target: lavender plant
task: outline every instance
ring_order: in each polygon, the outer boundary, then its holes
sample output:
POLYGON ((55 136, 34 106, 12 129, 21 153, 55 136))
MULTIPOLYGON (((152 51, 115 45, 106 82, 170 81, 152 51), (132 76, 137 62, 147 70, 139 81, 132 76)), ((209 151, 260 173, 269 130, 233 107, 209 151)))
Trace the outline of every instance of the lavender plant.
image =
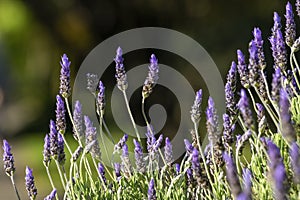
MULTIPOLYGON (((206 147, 202 142, 198 130, 202 112, 201 107, 203 95, 201 89, 196 92, 195 99, 191 104, 191 131, 193 142, 185 139, 181 143, 187 148, 182 160, 174 161, 172 139, 161 134, 157 137, 153 125, 147 120, 144 110, 145 101, 153 91, 159 76, 158 60, 154 54, 151 55, 148 74, 143 85, 142 96, 142 113, 147 125, 146 140, 141 139, 128 102, 126 91, 129 86, 126 74, 122 49, 118 48, 114 59, 116 66, 115 76, 118 89, 122 92, 131 122, 137 138, 132 138, 125 134, 120 136, 111 155, 106 148, 103 135, 110 132, 104 121, 105 99, 105 85, 96 74, 87 74, 87 88, 95 98, 96 113, 99 117, 99 133, 88 116, 83 115, 80 102, 76 101, 72 113, 69 104, 69 98, 71 94, 70 77, 70 62, 65 53, 60 60, 61 68, 59 94, 56 98, 56 121, 50 120, 49 133, 44 137, 43 163, 52 189, 50 194, 43 199, 152 199, 233 199, 240 200, 263 199, 300 199, 300 91, 300 70, 296 55, 300 48, 300 39, 296 34, 296 22, 292 4, 288 2, 286 8, 284 29, 279 14, 275 12, 273 18, 274 22, 268 42, 272 51, 273 62, 267 64, 262 31, 257 27, 253 29, 253 37, 248 45, 249 56, 237 49, 237 60, 232 62, 226 79, 225 90, 226 111, 223 115, 222 121, 218 117, 213 98, 209 97, 206 112, 206 125, 209 143, 206 147), (67 116, 70 120, 76 149, 71 149, 65 137, 68 133, 67 116), (112 158, 111 166, 105 166, 102 150, 108 158, 112 158), (269 67, 273 71, 272 80, 268 82, 266 71, 269 67), (53 182, 52 174, 58 172, 60 182, 53 182), (134 161, 129 155, 134 152, 134 161), (115 161, 118 156, 121 161, 115 161), (237 91, 238 86, 243 88, 237 91), (52 171, 55 166, 57 171, 52 171)), ((20 199, 14 180, 15 165, 10 145, 3 139, 3 159, 5 172, 10 178, 18 199, 20 199)), ((26 170, 25 185, 30 199, 41 198, 37 192, 32 171, 28 166, 26 170)), ((300 17, 300 1, 296 0, 296 14, 300 17)))

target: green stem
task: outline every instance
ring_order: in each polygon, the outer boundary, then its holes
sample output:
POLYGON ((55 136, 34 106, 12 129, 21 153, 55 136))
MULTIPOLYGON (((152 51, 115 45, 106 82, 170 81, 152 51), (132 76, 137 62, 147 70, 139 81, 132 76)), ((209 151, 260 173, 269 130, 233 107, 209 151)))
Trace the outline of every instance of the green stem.
POLYGON ((138 132, 137 127, 132 114, 131 111, 128 100, 126 93, 126 91, 124 90, 122 90, 125 102, 130 118, 135 131, 137 137, 139 142, 141 143, 141 141, 140 136, 138 132))
POLYGON ((15 192, 17 196, 17 199, 20 200, 20 198, 16 185, 14 181, 13 175, 11 176, 10 177, 11 181, 15 192))
POLYGON ((99 121, 100 119, 100 126, 99 124, 100 131, 100 135, 102 143, 102 144, 104 147, 105 152, 108 160, 109 160, 109 156, 108 151, 105 144, 103 135, 103 131, 102 127, 103 123, 103 112, 101 112, 99 117, 100 117, 99 121))
MULTIPOLYGON (((49 181, 50 181, 51 186, 53 190, 56 189, 53 182, 52 177, 50 173, 49 167, 47 166, 45 166, 49 181)), ((59 200, 58 197, 57 192, 55 196, 57 200, 59 200)))
POLYGON ((60 165, 56 159, 55 162, 57 167, 57 171, 58 170, 61 182, 64 189, 65 191, 66 189, 64 179, 64 177, 61 171, 60 166, 60 165))

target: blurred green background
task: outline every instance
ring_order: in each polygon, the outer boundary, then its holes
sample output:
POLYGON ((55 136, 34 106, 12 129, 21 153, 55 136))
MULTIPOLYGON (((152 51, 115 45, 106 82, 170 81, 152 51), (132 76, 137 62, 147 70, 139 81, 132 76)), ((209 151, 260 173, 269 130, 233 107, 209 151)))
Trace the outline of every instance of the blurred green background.
MULTIPOLYGON (((90 0, 85 1, 67 0, 63 1, 55 0, 42 1, 32 0, 23 1, 7 0, 0 0, 0 137, 8 140, 12 146, 17 168, 16 174, 18 187, 25 198, 24 177, 26 164, 33 168, 40 194, 38 199, 42 199, 44 195, 50 191, 50 185, 44 175, 45 171, 42 165, 42 157, 43 137, 48 131, 49 118, 55 118, 55 96, 58 91, 59 84, 60 56, 66 52, 72 62, 72 72, 73 81, 77 70, 86 55, 97 45, 114 34, 133 28, 149 26, 165 27, 179 31, 191 37, 197 41, 206 49, 213 59, 224 77, 230 65, 231 61, 236 59, 236 49, 240 48, 246 53, 247 45, 252 36, 253 27, 260 27, 263 33, 267 56, 270 60, 270 53, 267 40, 272 24, 273 11, 277 11, 283 16, 286 1, 276 0, 239 0, 188 0, 184 1, 178 0, 134 0, 130 1, 90 0)), ((9 184, 9 179, 1 171, 0 176, 0 199, 10 199, 15 197, 13 191, 9 184)))

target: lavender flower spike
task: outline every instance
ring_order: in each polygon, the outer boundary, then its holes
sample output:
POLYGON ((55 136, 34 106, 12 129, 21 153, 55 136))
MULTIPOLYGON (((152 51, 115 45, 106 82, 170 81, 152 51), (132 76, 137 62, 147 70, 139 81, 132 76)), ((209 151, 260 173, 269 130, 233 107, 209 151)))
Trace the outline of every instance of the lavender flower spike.
POLYGON ((194 148, 190 142, 186 139, 184 139, 185 147, 186 150, 189 155, 191 155, 193 151, 194 148))
POLYGON ((135 146, 134 153, 135 151, 135 158, 136 168, 137 172, 144 173, 146 169, 146 167, 144 161, 143 153, 142 148, 138 141, 134 139, 133 141, 135 146))
POLYGON ((58 155, 57 159, 60 165, 64 165, 66 159, 65 157, 64 146, 64 142, 63 138, 61 134, 58 134, 58 155))
POLYGON ((252 177, 251 173, 249 169, 245 168, 244 170, 243 168, 243 177, 244 187, 243 192, 238 195, 237 200, 251 200, 252 198, 252 192, 251 188, 252 184, 252 177))
POLYGON ((152 178, 149 183, 148 190, 148 200, 156 200, 156 193, 154 179, 152 178))
POLYGON ((248 69, 249 71, 249 81, 252 86, 257 86, 259 85, 258 80, 259 69, 258 62, 258 51, 255 42, 252 40, 249 45, 249 55, 250 53, 248 69))
POLYGON ((15 172, 14 159, 13 154, 11 152, 11 147, 7 141, 8 140, 3 140, 3 155, 4 169, 8 177, 9 176, 13 176, 14 172, 15 172))
POLYGON ((237 71, 237 67, 235 62, 233 61, 230 69, 227 76, 227 81, 225 85, 225 97, 226 111, 228 111, 231 115, 235 115, 237 110, 235 96, 236 87, 237 71))
POLYGON ((158 74, 159 70, 158 61, 154 54, 152 54, 150 60, 150 64, 148 68, 149 68, 148 75, 145 81, 143 86, 142 93, 143 99, 147 98, 152 92, 154 87, 157 83, 159 77, 158 74))
POLYGON ((283 136, 287 141, 287 142, 291 143, 295 141, 296 141, 296 134, 291 122, 291 116, 289 111, 290 107, 289 98, 287 92, 283 89, 281 89, 280 94, 280 100, 279 105, 280 103, 280 113, 281 131, 283 136))
POLYGON ((273 73, 272 84, 271 97, 274 102, 278 105, 280 96, 281 80, 281 72, 280 68, 276 68, 274 74, 273 73))
POLYGON ((118 87, 121 91, 125 91, 127 89, 128 85, 126 72, 123 64, 123 60, 124 60, 122 56, 123 53, 121 48, 119 46, 116 52, 116 56, 114 60, 116 65, 115 70, 116 68, 116 72, 115 77, 117 81, 117 85, 118 87))
POLYGON ((56 127, 59 132, 59 133, 64 134, 66 129, 66 121, 65 114, 66 110, 65 109, 64 102, 60 96, 58 94, 56 97, 57 102, 56 100, 56 127))
POLYGON ((125 134, 124 135, 120 140, 114 147, 114 152, 113 153, 119 152, 123 147, 125 143, 126 143, 128 139, 128 136, 129 135, 125 134))
POLYGON ((86 141, 86 145, 87 145, 93 142, 93 145, 91 147, 90 152, 93 158, 95 158, 99 160, 101 159, 101 153, 98 140, 97 137, 97 131, 95 127, 94 127, 92 122, 91 121, 88 116, 84 116, 85 126, 86 127, 85 131, 86 141))
POLYGON ((288 189, 287 182, 287 177, 282 157, 281 157, 279 148, 271 141, 267 141, 269 161, 268 163, 269 167, 269 178, 271 179, 272 187, 274 194, 274 198, 279 200, 283 200, 287 199, 287 193, 288 189))
POLYGON ((190 112, 191 114, 191 119, 193 123, 199 123, 201 114, 201 108, 200 108, 202 101, 202 91, 200 88, 200 90, 196 92, 196 94, 195 98, 194 103, 190 112))
POLYGON ((294 17, 292 6, 290 2, 287 2, 286 8, 286 12, 285 16, 286 20, 285 34, 285 38, 286 44, 290 47, 292 47, 295 41, 296 37, 296 26, 295 22, 294 17))
POLYGON ((49 131, 50 144, 50 148, 51 156, 54 156, 55 160, 57 158, 58 154, 58 134, 56 128, 55 122, 52 120, 50 120, 50 126, 49 124, 50 133, 49 131))
POLYGON ((237 65, 240 78, 241 83, 244 88, 248 88, 250 87, 249 80, 248 81, 249 77, 249 74, 245 60, 245 57, 241 50, 237 50, 238 65, 237 65))
POLYGON ((226 177, 230 187, 232 193, 235 198, 240 194, 242 190, 241 191, 241 186, 239 180, 237 171, 236 166, 232 158, 229 154, 225 153, 224 152, 223 157, 224 158, 226 165, 226 177))
POLYGON ((78 141, 81 141, 84 137, 83 122, 82 107, 81 103, 77 100, 75 103, 75 107, 73 113, 73 117, 74 125, 73 129, 74 135, 73 134, 74 138, 78 141))
POLYGON ((297 14, 300 18, 300 0, 296 0, 296 4, 295 2, 297 14))
POLYGON ((103 179, 103 181, 105 185, 107 181, 105 175, 105 171, 104 167, 102 163, 98 163, 98 171, 101 176, 102 181, 103 179))
POLYGON ((27 165, 26 170, 25 182, 27 193, 28 191, 28 195, 32 200, 36 198, 37 194, 37 190, 35 186, 34 179, 32 172, 32 171, 27 165))
POLYGON ((242 115, 245 125, 247 129, 251 129, 253 125, 252 113, 250 108, 249 106, 249 102, 248 98, 246 94, 246 91, 242 89, 241 92, 241 97, 238 103, 238 106, 242 115))
POLYGON ((173 161, 173 156, 172 145, 170 140, 167 136, 165 140, 165 145, 164 150, 165 160, 168 165, 172 165, 171 164, 173 161))
POLYGON ((220 136, 220 134, 218 126, 218 118, 216 109, 214 103, 213 99, 210 97, 209 96, 208 102, 208 106, 206 112, 206 117, 207 119, 206 124, 208 136, 209 140, 213 146, 216 144, 220 136))
POLYGON ((99 83, 99 91, 97 97, 96 106, 97 104, 97 112, 99 116, 103 116, 104 113, 105 103, 106 105, 105 100, 105 88, 101 80, 99 83))
POLYGON ((117 182, 118 181, 121 179, 121 165, 118 163, 114 163, 114 168, 117 182))
POLYGON ((263 43, 261 30, 258 28, 254 28, 253 32, 255 45, 256 45, 257 50, 258 64, 260 69, 263 70, 265 69, 266 65, 266 64, 263 48, 263 43))
POLYGON ((87 89, 95 96, 96 96, 97 86, 99 82, 99 78, 97 74, 93 74, 89 73, 86 75, 87 79, 87 89))
POLYGON ((50 138, 48 134, 47 133, 44 139, 44 143, 43 158, 43 162, 46 167, 48 167, 51 161, 51 157, 50 144, 50 138))
POLYGON ((71 93, 70 78, 70 65, 71 63, 68 58, 66 54, 63 54, 62 58, 61 59, 60 66, 61 64, 60 79, 60 94, 63 96, 61 97, 67 98, 69 97, 71 93))
POLYGON ((290 154, 291 160, 294 176, 293 175, 294 179, 294 181, 297 185, 298 184, 300 183, 300 156, 299 147, 296 142, 293 142, 293 143, 290 150, 290 154))
POLYGON ((53 189, 51 193, 47 196, 43 199, 45 200, 53 200, 55 197, 57 192, 56 189, 53 189))
POLYGON ((121 161, 122 159, 122 170, 125 175, 127 178, 131 176, 131 165, 129 157, 128 147, 127 144, 124 144, 122 150, 121 161))

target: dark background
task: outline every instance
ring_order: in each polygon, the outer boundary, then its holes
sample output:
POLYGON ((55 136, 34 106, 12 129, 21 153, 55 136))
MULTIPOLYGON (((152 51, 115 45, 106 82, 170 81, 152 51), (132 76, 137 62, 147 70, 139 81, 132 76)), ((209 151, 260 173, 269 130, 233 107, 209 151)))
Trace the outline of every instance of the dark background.
MULTIPOLYGON (((65 0, 31 1, 0 0, 0 137, 9 139, 9 142, 13 143, 13 151, 16 155, 16 160, 21 178, 24 176, 24 163, 32 162, 38 169, 42 164, 41 160, 36 161, 36 154, 40 159, 44 134, 48 132, 49 119, 54 118, 55 100, 59 85, 59 61, 62 54, 67 53, 72 63, 72 76, 73 80, 82 61, 93 48, 104 40, 120 32, 133 28, 150 26, 170 28, 183 33, 193 38, 207 50, 217 65, 224 78, 232 60, 236 60, 236 49, 240 48, 246 53, 248 43, 252 37, 252 31, 254 27, 260 27, 263 33, 264 45, 268 59, 271 57, 268 39, 273 21, 273 12, 277 11, 285 22, 283 17, 286 1, 276 0, 229 0, 225 1, 217 0, 170 0, 166 1, 158 0, 152 0, 86 1, 65 0), (31 144, 37 140, 36 147, 31 144)), ((12 188, 6 183, 9 193, 13 194, 12 188)), ((23 178, 19 180, 22 188, 23 178)), ((4 181, 8 181, 8 177, 3 177, 4 181)), ((44 173, 43 169, 39 170, 44 173)))

